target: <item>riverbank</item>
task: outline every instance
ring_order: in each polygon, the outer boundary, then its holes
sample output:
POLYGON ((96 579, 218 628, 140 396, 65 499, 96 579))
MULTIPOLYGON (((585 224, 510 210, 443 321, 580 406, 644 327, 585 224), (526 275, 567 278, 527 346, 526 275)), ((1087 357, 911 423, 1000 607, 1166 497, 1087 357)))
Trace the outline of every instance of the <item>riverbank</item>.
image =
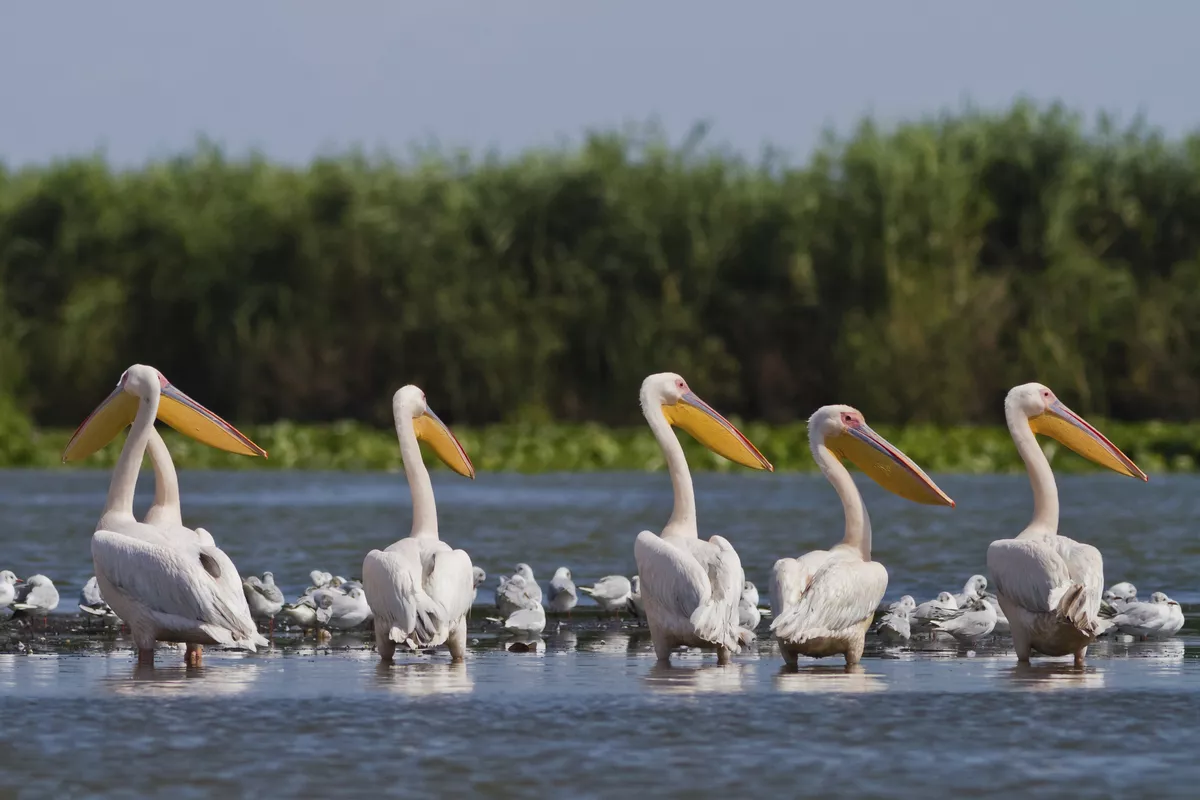
MULTIPOLYGON (((527 424, 453 428, 479 471, 528 473, 615 470, 653 471, 663 468, 661 451, 646 427, 612 428, 591 424, 527 424)), ((347 421, 319 426, 282 422, 242 429, 269 452, 268 459, 251 459, 210 449, 161 426, 176 465, 184 469, 298 469, 355 471, 398 471, 402 465, 394 432, 347 421)), ((877 430, 929 472, 965 474, 992 474, 1024 471, 1007 430, 998 426, 879 426, 877 430)), ((1200 423, 1111 423, 1097 420, 1096 425, 1148 473, 1195 472, 1200 461, 1200 423)), ((0 468, 58 467, 71 430, 14 427, 0 434, 0 468)), ((804 423, 778 426, 750 422, 740 427, 780 471, 815 471, 804 423)), ((700 447, 688 434, 680 434, 693 471, 726 471, 742 469, 700 447)), ((1061 446, 1049 439, 1042 441, 1056 472, 1091 472, 1093 464, 1071 454, 1064 457, 1061 446)), ((120 452, 119 440, 86 460, 72 465, 87 468, 110 468, 120 452)), ((426 452, 430 467, 443 467, 426 452)))

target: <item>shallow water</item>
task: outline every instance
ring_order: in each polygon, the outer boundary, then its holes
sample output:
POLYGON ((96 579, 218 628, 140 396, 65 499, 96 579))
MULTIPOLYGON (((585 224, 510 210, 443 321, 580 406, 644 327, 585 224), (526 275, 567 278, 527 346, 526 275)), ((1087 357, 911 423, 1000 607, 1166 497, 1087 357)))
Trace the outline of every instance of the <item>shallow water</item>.
MULTIPOLYGON (((1149 484, 1107 475, 1060 478, 1064 530, 1103 549, 1108 580, 1132 579, 1144 595, 1159 588, 1184 602, 1190 619, 1181 637, 1161 643, 1104 642, 1092 649, 1084 672, 1052 660, 1019 670, 1004 639, 970 652, 935 643, 888 651, 872 645, 861 672, 846 674, 839 661, 811 662, 788 674, 761 626, 758 650, 721 669, 710 656, 684 655, 670 671, 657 669, 645 632, 581 619, 546 637, 543 653, 512 653, 475 618, 469 664, 453 668, 442 653, 381 669, 359 635, 338 636, 320 649, 288 638, 258 655, 209 651, 204 668, 188 670, 165 648, 154 671, 137 670, 123 639, 87 636, 76 653, 8 624, 1 635, 22 641, 23 653, 0 654, 0 784, 20 797, 214 796, 395 793, 425 797, 469 790, 483 796, 860 796, 1189 796, 1200 771, 1191 752, 1200 733, 1200 642, 1193 619, 1200 551, 1192 527, 1200 509, 1200 478, 1155 475, 1149 484)), ((670 511, 666 475, 481 476, 475 483, 440 473, 435 476, 442 533, 494 576, 525 560, 544 581, 560 563, 571 566, 579 584, 612 572, 633 573, 632 539, 641 528, 658 529, 670 511)), ((254 472, 183 474, 184 513, 190 525, 207 527, 245 573, 272 569, 288 594, 299 593, 313 567, 357 576, 363 553, 408 532, 408 499, 402 476, 254 472)), ((983 571, 987 542, 1019 531, 1031 512, 1025 477, 948 478, 937 481, 959 504, 955 510, 914 506, 867 485, 878 559, 890 568, 889 598, 910 592, 921 600, 983 571)), ((731 538, 751 578, 764 587, 772 560, 833 542, 841 535, 841 510, 831 489, 817 476, 734 474, 696 477, 701 530, 731 538)), ((0 568, 46 573, 59 583, 66 611, 91 571, 87 542, 108 486, 106 473, 0 472, 0 568)))

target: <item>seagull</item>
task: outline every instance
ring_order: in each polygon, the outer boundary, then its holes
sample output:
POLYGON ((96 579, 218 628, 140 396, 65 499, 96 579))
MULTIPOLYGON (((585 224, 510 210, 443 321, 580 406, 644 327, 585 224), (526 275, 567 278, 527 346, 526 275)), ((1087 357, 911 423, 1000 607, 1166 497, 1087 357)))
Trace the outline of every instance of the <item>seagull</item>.
POLYGON ((632 592, 632 584, 628 578, 618 575, 612 575, 602 578, 590 587, 578 586, 579 590, 590 596, 600 605, 603 610, 617 613, 628 606, 628 602, 632 592))
POLYGON ((118 618, 115 613, 103 598, 96 577, 92 576, 85 584, 81 591, 78 605, 81 611, 91 616, 112 619, 118 618))
POLYGON ((478 587, 486 580, 487 576, 486 572, 479 566, 473 566, 473 579, 472 604, 474 604, 477 597, 478 587))
POLYGON ((327 625, 332 615, 333 597, 334 592, 325 593, 324 589, 314 589, 302 595, 295 603, 283 606, 282 613, 303 629, 315 629, 322 625, 327 625), (317 595, 318 590, 323 594, 317 595))
POLYGON ((995 628, 997 617, 994 608, 983 597, 969 597, 964 604, 950 614, 949 618, 933 619, 930 623, 934 630, 951 634, 958 642, 969 644, 991 633, 995 628))
POLYGON ((569 617, 571 610, 577 605, 578 599, 576 587, 572 579, 571 571, 566 567, 558 567, 550 583, 549 601, 548 605, 550 610, 556 613, 567 613, 569 617))
POLYGON ((988 582, 985 576, 977 574, 970 577, 964 586, 963 591, 955 595, 955 600, 958 607, 964 606, 969 599, 983 597, 986 592, 988 582))
POLYGON ((18 588, 12 607, 15 611, 23 612, 32 616, 42 616, 44 622, 46 616, 59 605, 59 594, 53 583, 46 575, 37 574, 30 577, 23 586, 18 588))
POLYGON ((898 601, 892 604, 878 624, 876 630, 877 635, 886 642, 893 643, 908 641, 911 635, 910 615, 916 607, 915 599, 909 595, 905 595, 898 601))
POLYGON ((356 587, 345 593, 335 588, 325 588, 316 590, 313 595, 319 605, 329 599, 330 616, 328 622, 329 627, 346 630, 358 627, 371 618, 372 614, 363 589, 356 587))
POLYGON ((948 592, 940 592, 935 600, 928 601, 917 606, 910 614, 910 621, 911 629, 915 632, 932 632, 934 628, 932 622, 937 619, 944 619, 949 616, 948 612, 956 610, 958 606, 955 596, 948 592))
POLYGON ((1121 612, 1112 619, 1113 626, 1121 632, 1143 638, 1167 638, 1176 634, 1183 626, 1184 618, 1181 608, 1177 602, 1170 599, 1164 592, 1156 592, 1151 595, 1150 602, 1133 602, 1126 604, 1121 612))
POLYGON ((543 599, 542 589, 536 580, 533 572, 530 566, 524 563, 520 563, 516 565, 514 576, 520 576, 525 579, 528 586, 528 590, 531 595, 536 598, 536 602, 540 605, 543 599))
POLYGON ((745 581, 738 608, 739 618, 739 626, 752 632, 756 630, 761 620, 762 615, 758 607, 759 595, 757 588, 751 581, 745 581))
POLYGON ((645 621, 646 617, 642 603, 642 599, 640 583, 640 576, 635 575, 631 580, 631 593, 628 600, 628 610, 640 621, 645 621))
POLYGON ((495 618, 488 618, 490 621, 503 624, 506 630, 515 634, 519 637, 534 637, 540 635, 545 628, 546 622, 545 608, 539 603, 536 607, 517 609, 505 619, 495 618))
POLYGON ((268 620, 270 632, 273 636, 274 620, 275 616, 281 611, 285 603, 284 597, 280 589, 275 584, 272 572, 268 571, 263 574, 262 580, 252 574, 243 580, 243 589, 252 617, 257 620, 268 620))
POLYGON ((519 573, 510 577, 500 576, 499 585, 496 591, 496 605, 501 615, 506 618, 518 609, 530 609, 536 606, 541 606, 541 591, 535 584, 531 587, 529 581, 519 573))
POLYGON ((11 570, 5 570, 0 573, 0 608, 8 607, 13 603, 16 597, 16 591, 15 584, 23 582, 11 570))

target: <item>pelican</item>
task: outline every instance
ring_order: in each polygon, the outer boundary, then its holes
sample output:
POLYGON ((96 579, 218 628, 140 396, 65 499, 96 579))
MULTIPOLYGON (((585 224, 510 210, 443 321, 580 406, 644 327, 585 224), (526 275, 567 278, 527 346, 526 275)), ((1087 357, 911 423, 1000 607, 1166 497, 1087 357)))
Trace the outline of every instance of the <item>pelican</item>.
POLYGON ((413 517, 410 535, 381 550, 371 550, 364 559, 362 576, 367 601, 373 611, 377 648, 383 662, 392 662, 397 643, 415 650, 447 644, 453 662, 463 661, 466 649, 467 618, 475 592, 473 565, 467 552, 440 541, 434 495, 427 468, 423 464, 419 441, 424 440, 447 466, 464 477, 475 478, 474 466, 459 442, 428 405, 424 391, 409 384, 395 392, 392 407, 399 445, 412 499, 413 517))
POLYGON ((671 425, 682 427, 708 449, 729 460, 751 468, 773 470, 772 465, 742 433, 689 389, 685 380, 674 372, 648 375, 641 386, 640 401, 643 413, 664 455, 674 492, 674 509, 660 536, 646 530, 638 534, 634 548, 640 583, 642 605, 659 663, 667 663, 673 649, 680 646, 716 648, 719 663, 728 663, 731 655, 754 637, 739 625, 738 610, 745 576, 737 552, 726 539, 716 534, 707 541, 699 540, 694 492, 684 451, 671 425))
POLYGON ((102 595, 116 613, 130 628, 141 664, 153 664, 155 641, 186 642, 188 664, 200 664, 203 644, 216 644, 253 650, 268 643, 256 632, 235 566, 202 529, 194 531, 171 522, 170 500, 166 495, 154 519, 164 526, 138 521, 133 517, 133 497, 142 458, 156 437, 153 424, 159 418, 186 435, 208 445, 239 454, 266 457, 265 451, 223 420, 176 388, 155 368, 136 363, 123 373, 115 389, 76 430, 63 453, 64 462, 84 458, 107 444, 127 426, 131 426, 113 474, 103 515, 91 542, 95 572, 102 595))
POLYGON ((887 588, 887 568, 871 559, 872 538, 870 520, 860 494, 843 461, 847 457, 884 488, 908 500, 924 504, 954 506, 953 502, 915 463, 871 429, 859 411, 846 405, 832 405, 816 410, 808 424, 810 448, 819 467, 841 498, 845 516, 845 532, 842 541, 828 551, 812 551, 796 559, 784 558, 774 564, 772 592, 773 630, 787 665, 796 666, 799 654, 819 658, 842 653, 848 666, 860 662, 867 632, 887 588))
POLYGON ((1100 631, 1099 611, 1103 585, 1103 563, 1099 550, 1058 534, 1059 508, 1058 493, 1049 461, 1039 446, 1035 434, 1048 435, 1088 459, 1124 475, 1147 480, 1147 475, 1097 430, 1059 401, 1051 390, 1041 384, 1031 383, 1011 388, 1004 403, 1009 432, 1029 472, 1034 502, 1033 520, 1016 538, 993 541, 988 549, 987 564, 1001 609, 1008 620, 1018 660, 1027 663, 1033 650, 1052 657, 1073 654, 1076 666, 1083 666, 1087 647, 1100 631))

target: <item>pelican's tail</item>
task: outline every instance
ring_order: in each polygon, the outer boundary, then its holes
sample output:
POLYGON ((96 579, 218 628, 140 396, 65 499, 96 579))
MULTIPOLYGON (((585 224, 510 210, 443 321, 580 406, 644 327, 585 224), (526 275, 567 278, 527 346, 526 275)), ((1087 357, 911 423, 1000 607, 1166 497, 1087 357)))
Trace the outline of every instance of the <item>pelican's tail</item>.
POLYGON ((739 628, 737 624, 737 609, 726 604, 709 602, 701 605, 692 615, 690 621, 698 638, 711 643, 723 646, 735 652, 740 650, 739 628), (732 607, 732 619, 729 613, 732 607))
POLYGON ((1082 584, 1076 583, 1068 587, 1059 600, 1055 610, 1060 621, 1066 622, 1088 636, 1096 636, 1100 632, 1101 626, 1088 607, 1088 596, 1087 587, 1082 584))

